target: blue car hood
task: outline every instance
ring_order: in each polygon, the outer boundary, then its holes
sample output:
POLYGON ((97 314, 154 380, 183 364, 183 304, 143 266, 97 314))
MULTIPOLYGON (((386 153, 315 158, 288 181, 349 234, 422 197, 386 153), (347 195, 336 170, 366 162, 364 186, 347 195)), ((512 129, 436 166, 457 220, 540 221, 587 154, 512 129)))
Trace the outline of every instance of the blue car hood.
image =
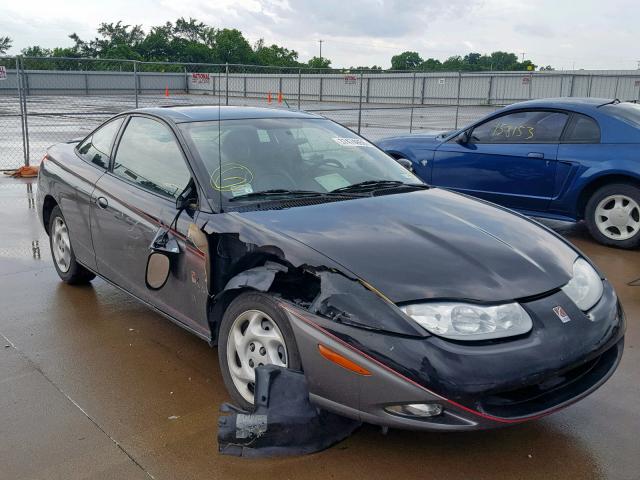
POLYGON ((482 302, 501 302, 533 296, 556 289, 569 281, 577 253, 563 241, 537 224, 500 208, 450 192, 434 188, 428 190, 277 210, 244 212, 239 215, 257 228, 270 230, 302 243, 317 253, 321 253, 378 289, 395 303, 425 299, 463 299, 482 302))

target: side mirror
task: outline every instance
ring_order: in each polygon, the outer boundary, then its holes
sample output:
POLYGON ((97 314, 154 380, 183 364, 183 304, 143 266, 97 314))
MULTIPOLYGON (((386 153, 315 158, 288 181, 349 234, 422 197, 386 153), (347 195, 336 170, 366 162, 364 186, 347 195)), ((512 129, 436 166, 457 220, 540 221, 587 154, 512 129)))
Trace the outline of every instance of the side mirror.
POLYGON ((176 199, 176 210, 183 210, 193 208, 193 204, 197 204, 197 195, 195 187, 192 180, 188 184, 186 188, 180 193, 176 199))
POLYGON ((469 143, 470 139, 470 131, 466 130, 458 135, 456 139, 456 142, 462 145, 465 145, 469 143))
POLYGON ((152 290, 159 290, 166 284, 171 270, 172 260, 176 255, 180 253, 180 248, 177 241, 169 231, 165 227, 159 229, 150 246, 151 252, 147 260, 145 276, 146 287, 152 290))
POLYGON ((412 162, 409 160, 405 158, 396 158, 397 163, 398 163, 406 169, 412 172, 413 172, 412 162))
POLYGON ((149 256, 147 262, 145 279, 147 288, 154 290, 160 290, 166 283, 169 276, 171 263, 169 257, 163 253, 154 251, 149 256))

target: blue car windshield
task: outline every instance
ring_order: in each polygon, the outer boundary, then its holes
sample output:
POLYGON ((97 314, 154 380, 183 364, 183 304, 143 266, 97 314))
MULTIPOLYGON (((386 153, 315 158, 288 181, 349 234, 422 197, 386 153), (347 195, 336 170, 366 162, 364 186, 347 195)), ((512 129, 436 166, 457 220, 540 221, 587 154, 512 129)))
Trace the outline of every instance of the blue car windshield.
POLYGON ((614 117, 624 121, 633 125, 633 126, 640 127, 640 104, 628 102, 622 102, 620 103, 614 103, 601 106, 601 110, 614 117))
POLYGON ((196 151, 209 177, 209 184, 215 199, 220 195, 225 199, 255 198, 259 192, 288 192, 292 194, 324 194, 365 182, 382 182, 423 183, 418 178, 372 144, 344 127, 325 119, 275 118, 263 118, 183 123, 180 127, 188 142, 196 151))

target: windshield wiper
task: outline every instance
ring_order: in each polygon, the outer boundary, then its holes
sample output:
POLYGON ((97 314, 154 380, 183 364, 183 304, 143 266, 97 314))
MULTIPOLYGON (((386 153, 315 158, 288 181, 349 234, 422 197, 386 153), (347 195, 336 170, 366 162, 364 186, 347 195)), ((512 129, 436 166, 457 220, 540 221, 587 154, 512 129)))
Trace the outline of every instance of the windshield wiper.
POLYGON ((352 192, 356 193, 365 192, 371 192, 382 189, 394 188, 395 187, 404 186, 416 188, 428 188, 427 184, 411 183, 407 183, 395 180, 369 180, 361 182, 329 191, 330 194, 339 193, 345 193, 352 192))
POLYGON ((291 196, 302 197, 308 197, 323 196, 327 193, 309 190, 281 189, 270 189, 261 191, 247 193, 230 198, 229 201, 234 201, 258 198, 267 197, 291 196))

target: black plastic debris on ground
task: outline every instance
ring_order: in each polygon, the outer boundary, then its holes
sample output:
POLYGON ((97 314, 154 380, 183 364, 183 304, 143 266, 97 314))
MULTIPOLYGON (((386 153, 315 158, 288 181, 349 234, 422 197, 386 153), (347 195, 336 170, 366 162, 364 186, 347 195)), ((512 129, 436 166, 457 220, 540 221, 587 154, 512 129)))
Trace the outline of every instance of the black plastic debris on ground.
POLYGON ((255 408, 253 412, 248 412, 226 403, 222 405, 221 411, 230 415, 220 416, 218 424, 218 439, 219 451, 224 454, 247 457, 265 457, 308 454, 323 450, 341 441, 351 435, 362 423, 318 409, 310 403, 307 383, 303 373, 271 365, 256 368, 255 397, 255 408))

